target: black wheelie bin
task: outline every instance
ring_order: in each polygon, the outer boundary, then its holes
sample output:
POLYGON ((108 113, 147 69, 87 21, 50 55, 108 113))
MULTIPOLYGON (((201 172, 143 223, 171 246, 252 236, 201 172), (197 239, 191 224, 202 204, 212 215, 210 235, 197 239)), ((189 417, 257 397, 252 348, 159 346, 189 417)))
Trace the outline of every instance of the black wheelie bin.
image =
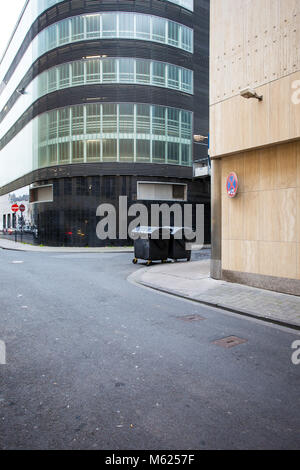
POLYGON ((135 239, 134 246, 135 253, 133 261, 134 264, 138 264, 138 260, 147 260, 147 266, 151 265, 153 261, 167 262, 168 258, 170 238, 170 229, 163 228, 157 227, 138 227, 131 232, 135 239))
POLYGON ((192 234, 192 230, 190 228, 182 227, 163 227, 167 230, 170 230, 171 235, 170 240, 168 257, 174 261, 186 259, 189 262, 191 259, 191 250, 186 245, 190 243, 188 239, 187 241, 186 234, 188 233, 192 234), (175 237, 179 235, 180 239, 175 237))

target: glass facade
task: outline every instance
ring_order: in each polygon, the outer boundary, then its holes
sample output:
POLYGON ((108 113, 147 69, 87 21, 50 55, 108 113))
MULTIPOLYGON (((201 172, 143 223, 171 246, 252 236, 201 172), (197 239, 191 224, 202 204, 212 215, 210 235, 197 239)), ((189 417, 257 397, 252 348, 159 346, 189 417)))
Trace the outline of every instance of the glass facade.
POLYGON ((141 59, 127 58, 116 58, 102 59, 96 58, 66 63, 54 67, 40 74, 34 81, 34 89, 36 93, 35 100, 57 90, 76 86, 92 84, 121 83, 146 85, 163 87, 178 90, 186 93, 193 94, 193 71, 180 67, 162 62, 141 59))
POLYGON ((45 113, 36 118, 36 123, 38 131, 38 149, 35 161, 35 169, 53 165, 76 163, 103 162, 133 162, 164 163, 190 166, 192 158, 192 140, 193 116, 191 112, 160 106, 144 104, 120 103, 121 104, 109 103, 102 104, 97 103, 93 104, 80 105, 63 108, 45 113))
POLYGON ((45 29, 37 36, 38 40, 38 54, 41 55, 59 46, 73 42, 91 39, 120 38, 127 39, 145 40, 162 43, 182 49, 192 53, 193 51, 193 30, 183 25, 167 19, 145 14, 133 13, 113 12, 115 13, 98 13, 91 15, 74 16, 56 23, 45 29))

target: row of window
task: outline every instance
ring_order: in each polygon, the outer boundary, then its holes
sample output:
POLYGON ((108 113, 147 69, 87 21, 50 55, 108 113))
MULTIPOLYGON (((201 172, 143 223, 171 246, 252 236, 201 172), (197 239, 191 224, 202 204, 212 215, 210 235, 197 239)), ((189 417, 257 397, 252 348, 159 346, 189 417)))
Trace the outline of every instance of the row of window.
POLYGON ((54 24, 42 31, 38 36, 38 52, 41 55, 50 50, 62 45, 73 42, 94 39, 118 38, 147 40, 170 45, 193 53, 193 30, 176 22, 162 18, 144 14, 115 12, 113 13, 101 13, 77 16, 71 17, 54 24))
POLYGON ((37 118, 38 134, 38 157, 35 164, 35 168, 61 164, 88 162, 103 162, 107 161, 124 162, 146 162, 191 165, 192 153, 192 113, 174 108, 142 104, 121 103, 123 104, 95 104, 81 105, 64 108, 42 114, 37 118))
POLYGON ((37 90, 37 98, 60 89, 88 84, 117 83, 127 83, 149 85, 169 88, 192 94, 193 94, 193 71, 180 67, 162 62, 141 59, 121 58, 97 59, 99 58, 72 62, 59 65, 44 72, 35 79, 34 90, 37 90))

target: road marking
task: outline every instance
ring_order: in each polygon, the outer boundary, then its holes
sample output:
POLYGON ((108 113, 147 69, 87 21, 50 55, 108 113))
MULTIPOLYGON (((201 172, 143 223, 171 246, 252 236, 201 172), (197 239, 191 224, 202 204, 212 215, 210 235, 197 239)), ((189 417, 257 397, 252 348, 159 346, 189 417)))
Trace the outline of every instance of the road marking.
POLYGON ((22 264, 25 262, 23 261, 12 261, 12 264, 22 264))

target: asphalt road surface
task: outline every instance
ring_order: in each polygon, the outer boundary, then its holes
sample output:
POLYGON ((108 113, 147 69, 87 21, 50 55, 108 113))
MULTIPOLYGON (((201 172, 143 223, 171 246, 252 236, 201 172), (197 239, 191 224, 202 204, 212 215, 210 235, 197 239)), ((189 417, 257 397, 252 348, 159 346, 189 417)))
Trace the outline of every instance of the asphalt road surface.
POLYGON ((0 250, 0 340, 5 341, 7 349, 7 365, 0 365, 0 449, 65 449, 146 450, 241 449, 295 449, 300 447, 300 408, 299 390, 300 366, 292 365, 292 342, 299 339, 299 332, 263 323, 161 294, 128 282, 127 276, 144 266, 132 266, 130 254, 55 254, 26 253, 0 250), (230 349, 217 346, 214 341, 234 335, 248 341, 230 349))

